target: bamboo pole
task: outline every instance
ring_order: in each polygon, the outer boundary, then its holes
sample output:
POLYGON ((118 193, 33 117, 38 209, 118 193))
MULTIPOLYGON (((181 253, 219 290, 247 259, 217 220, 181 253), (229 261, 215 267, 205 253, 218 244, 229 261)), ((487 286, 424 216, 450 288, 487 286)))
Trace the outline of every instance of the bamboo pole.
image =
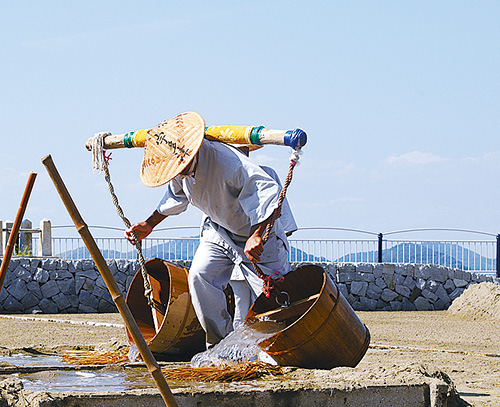
POLYGON ((54 164, 51 156, 48 155, 42 158, 42 162, 46 168, 62 200, 78 231, 91 255, 126 325, 148 369, 156 383, 160 391, 162 397, 168 407, 176 407, 178 406, 158 364, 147 344, 110 270, 87 226, 81 216, 54 164))
POLYGON ((11 258, 19 232, 22 221, 32 189, 37 175, 37 173, 31 172, 28 179, 27 183, 13 226, 11 233, 9 237, 5 252, 0 269, 0 292, 1 292, 11 258))

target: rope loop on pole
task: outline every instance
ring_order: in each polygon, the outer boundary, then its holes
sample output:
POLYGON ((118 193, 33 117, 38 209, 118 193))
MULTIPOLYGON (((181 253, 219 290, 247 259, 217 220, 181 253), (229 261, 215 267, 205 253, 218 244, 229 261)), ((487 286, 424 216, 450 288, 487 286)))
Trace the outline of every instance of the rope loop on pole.
MULTIPOLYGON (((104 148, 104 137, 111 133, 102 132, 100 133, 96 133, 92 139, 92 167, 94 171, 104 172, 104 178, 107 184, 108 189, 117 212, 127 228, 131 227, 131 223, 126 217, 120 205, 112 183, 108 167, 111 154, 106 156, 104 148)), ((144 296, 147 298, 149 306, 153 308, 164 315, 165 311, 161 305, 154 300, 153 294, 142 251, 142 246, 135 232, 132 232, 137 253, 144 284, 144 296)))

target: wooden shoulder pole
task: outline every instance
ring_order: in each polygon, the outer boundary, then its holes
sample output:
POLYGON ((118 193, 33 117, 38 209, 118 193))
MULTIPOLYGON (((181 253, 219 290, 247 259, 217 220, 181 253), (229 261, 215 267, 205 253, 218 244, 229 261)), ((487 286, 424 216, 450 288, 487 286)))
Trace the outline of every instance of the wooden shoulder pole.
POLYGON ((164 377, 159 366, 147 344, 108 266, 89 230, 82 218, 54 164, 51 156, 48 155, 42 158, 42 162, 46 168, 62 200, 78 231, 91 255, 126 325, 149 371, 153 377, 159 389, 163 399, 168 407, 176 407, 178 406, 164 377))
POLYGON ((0 269, 0 292, 1 292, 5 278, 11 258, 19 232, 22 221, 27 205, 37 174, 31 171, 27 183, 13 226, 6 248, 5 252, 0 269))

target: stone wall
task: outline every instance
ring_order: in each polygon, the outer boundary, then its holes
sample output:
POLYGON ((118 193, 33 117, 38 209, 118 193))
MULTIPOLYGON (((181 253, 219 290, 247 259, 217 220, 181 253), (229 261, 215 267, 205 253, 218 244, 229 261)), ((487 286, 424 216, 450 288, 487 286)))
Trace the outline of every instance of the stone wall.
MULTIPOLYGON (((59 259, 15 258, 11 260, 0 298, 0 312, 9 313, 80 313, 115 312, 116 308, 101 276, 92 260, 65 261, 59 259)), ((139 267, 137 261, 113 260, 107 262, 120 289, 124 293, 139 267)))
MULTIPOLYGON (((457 298, 469 284, 496 280, 491 277, 472 274, 461 270, 429 265, 378 263, 352 263, 332 264, 320 264, 338 285, 340 290, 355 310, 440 310, 447 309, 453 299, 457 298)), ((79 313, 116 312, 116 308, 101 276, 92 260, 63 261, 59 259, 45 258, 41 259, 20 257, 11 260, 0 297, 0 313, 79 313)), ((120 289, 125 294, 139 266, 137 261, 109 260, 108 265, 116 280, 120 289)), ((178 262, 179 265, 189 268, 190 262, 178 262)), ((301 264, 295 263, 293 269, 301 264)))
POLYGON ((433 265, 381 263, 343 263, 339 264, 320 264, 338 285, 340 290, 354 309, 366 311, 372 310, 391 311, 413 311, 444 310, 448 308, 453 300, 461 295, 468 285, 487 281, 499 283, 498 279, 482 274, 475 274, 456 269, 433 265))

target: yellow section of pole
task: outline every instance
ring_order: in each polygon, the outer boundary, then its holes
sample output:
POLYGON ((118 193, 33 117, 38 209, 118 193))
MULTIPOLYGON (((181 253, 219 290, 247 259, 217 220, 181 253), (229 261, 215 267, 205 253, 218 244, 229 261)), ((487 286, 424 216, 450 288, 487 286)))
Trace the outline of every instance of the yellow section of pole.
POLYGON ((205 136, 210 140, 218 141, 228 143, 240 144, 247 145, 251 145, 252 143, 251 137, 250 137, 253 126, 209 126, 205 132, 205 136))
POLYGON ((37 174, 31 171, 27 183, 13 226, 6 248, 5 252, 0 269, 0 292, 1 292, 5 278, 18 235, 22 221, 27 205, 37 174))
POLYGON ((147 344, 110 270, 87 226, 81 216, 54 164, 51 156, 48 155, 42 158, 42 162, 46 168, 62 200, 78 231, 91 255, 126 325, 150 373, 153 377, 160 391, 162 397, 168 407, 176 407, 178 406, 157 362, 147 344))
POLYGON ((137 131, 134 133, 131 143, 132 142, 133 147, 144 147, 145 145, 148 133, 146 129, 142 129, 137 131))

